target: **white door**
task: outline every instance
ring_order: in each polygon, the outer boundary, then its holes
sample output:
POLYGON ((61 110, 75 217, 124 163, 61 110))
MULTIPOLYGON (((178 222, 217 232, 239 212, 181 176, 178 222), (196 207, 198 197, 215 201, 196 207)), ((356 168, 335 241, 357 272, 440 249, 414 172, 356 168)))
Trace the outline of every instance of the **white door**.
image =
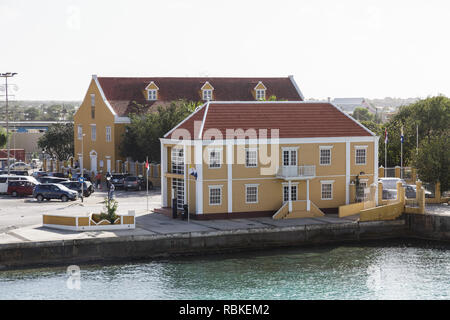
POLYGON ((91 155, 91 170, 89 171, 93 172, 92 171, 96 173, 97 171, 97 156, 95 155, 91 155))
POLYGON ((109 159, 107 159, 107 172, 111 172, 111 160, 109 159))
MULTIPOLYGON (((291 201, 297 201, 298 193, 298 185, 291 185, 291 201)), ((287 185, 283 185, 283 204, 289 201, 289 186, 287 185)))
POLYGON ((283 150, 283 160, 282 158, 283 164, 283 175, 292 177, 293 176, 297 176, 298 171, 297 162, 297 150, 295 149, 285 149, 287 150, 283 150))

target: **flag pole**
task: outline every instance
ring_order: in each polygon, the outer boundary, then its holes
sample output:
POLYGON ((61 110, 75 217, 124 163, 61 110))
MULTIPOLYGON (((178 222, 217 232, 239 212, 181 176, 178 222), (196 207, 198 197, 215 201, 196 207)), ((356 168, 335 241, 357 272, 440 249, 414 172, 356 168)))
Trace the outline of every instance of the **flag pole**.
POLYGON ((402 180, 403 178, 403 125, 401 128, 401 169, 400 176, 402 180))
POLYGON ((387 134, 387 130, 385 127, 385 166, 384 175, 385 179, 387 175, 387 145, 388 141, 387 134))
POLYGON ((148 209, 148 155, 146 158, 146 194, 147 210, 147 214, 149 210, 148 209))

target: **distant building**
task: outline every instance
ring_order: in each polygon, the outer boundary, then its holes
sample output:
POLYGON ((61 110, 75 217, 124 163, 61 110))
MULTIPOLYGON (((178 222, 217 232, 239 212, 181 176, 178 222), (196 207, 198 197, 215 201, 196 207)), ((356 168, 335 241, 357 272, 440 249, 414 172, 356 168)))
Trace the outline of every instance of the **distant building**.
MULTIPOLYGON (((38 146, 38 142, 39 138, 43 136, 48 129, 49 126, 53 124, 60 123, 67 124, 73 121, 9 121, 8 125, 11 135, 9 140, 10 148, 11 150, 16 149, 24 149, 24 156, 19 158, 15 156, 16 160, 26 161, 30 161, 32 158, 32 154, 35 153, 41 154, 42 150, 38 146)), ((6 121, 0 121, 0 127, 6 128, 6 121)))
POLYGON ((354 110, 357 108, 363 108, 368 109, 370 113, 375 114, 377 113, 377 109, 373 106, 364 98, 336 98, 331 102, 334 104, 341 109, 341 110, 350 115, 353 114, 354 110))

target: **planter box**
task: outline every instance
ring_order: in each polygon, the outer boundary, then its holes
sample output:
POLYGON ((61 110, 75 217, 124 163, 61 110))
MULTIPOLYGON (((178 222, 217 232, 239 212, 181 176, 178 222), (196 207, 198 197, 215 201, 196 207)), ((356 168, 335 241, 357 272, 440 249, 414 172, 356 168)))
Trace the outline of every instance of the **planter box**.
POLYGON ((65 230, 80 231, 96 231, 119 230, 126 230, 135 229, 135 216, 134 211, 130 211, 128 215, 119 215, 113 225, 108 220, 102 220, 97 223, 92 219, 92 213, 87 216, 79 215, 53 215, 43 214, 43 226, 46 227, 65 230))

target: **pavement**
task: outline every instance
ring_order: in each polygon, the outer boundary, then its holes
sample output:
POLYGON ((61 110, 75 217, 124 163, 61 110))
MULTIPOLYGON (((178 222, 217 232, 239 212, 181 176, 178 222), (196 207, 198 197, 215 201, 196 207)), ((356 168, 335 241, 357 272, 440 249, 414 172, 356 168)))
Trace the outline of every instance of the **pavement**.
MULTIPOLYGON (((42 214, 66 214, 70 213, 85 214, 93 212, 100 212, 103 208, 106 192, 98 191, 82 201, 69 202, 53 201, 40 203, 32 198, 12 198, 8 196, 0 196, 0 245, 10 243, 53 241, 96 238, 110 238, 128 236, 142 236, 163 235, 179 233, 227 231, 238 230, 248 230, 262 228, 292 227, 296 226, 352 223, 358 219, 358 215, 339 219, 337 215, 327 215, 323 217, 275 220, 270 217, 251 218, 245 219, 199 220, 190 219, 190 221, 172 218, 151 210, 160 207, 161 199, 159 190, 153 190, 149 192, 147 212, 146 191, 136 192, 115 191, 115 197, 119 203, 118 213, 125 213, 129 210, 135 210, 136 218, 136 230, 100 231, 76 232, 47 228, 42 226, 42 214)), ((427 212, 435 214, 450 214, 450 206, 444 204, 440 205, 427 205, 427 212)))

